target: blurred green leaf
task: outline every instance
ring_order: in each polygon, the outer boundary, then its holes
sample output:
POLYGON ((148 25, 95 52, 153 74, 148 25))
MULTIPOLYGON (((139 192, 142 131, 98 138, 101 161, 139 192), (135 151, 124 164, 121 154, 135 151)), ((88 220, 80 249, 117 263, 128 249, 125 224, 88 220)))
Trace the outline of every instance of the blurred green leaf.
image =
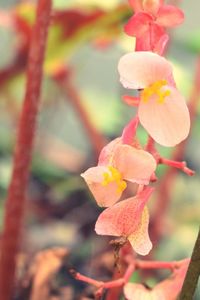
POLYGON ((198 31, 191 32, 191 33, 188 38, 187 36, 186 42, 186 45, 188 49, 195 53, 200 53, 200 30, 196 30, 198 31))

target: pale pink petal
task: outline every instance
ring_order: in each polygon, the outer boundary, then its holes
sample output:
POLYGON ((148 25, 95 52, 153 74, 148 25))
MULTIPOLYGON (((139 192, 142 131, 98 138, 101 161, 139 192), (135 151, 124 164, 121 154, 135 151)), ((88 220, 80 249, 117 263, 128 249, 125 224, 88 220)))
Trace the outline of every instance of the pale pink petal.
POLYGON ((143 0, 143 6, 144 10, 154 15, 156 15, 160 7, 161 3, 160 2, 162 1, 158 0, 143 0))
POLYGON ((92 167, 88 169, 83 173, 81 175, 85 180, 87 184, 93 183, 96 182, 94 183, 99 183, 103 181, 103 173, 107 172, 108 170, 109 169, 105 166, 95 166, 97 167, 92 167))
MULTIPOLYGON (((127 144, 132 145, 133 141, 135 137, 139 121, 138 116, 137 116, 129 122, 124 128, 122 134, 122 142, 123 144, 127 144)), ((117 146, 116 149, 118 148, 117 146)))
POLYGON ((168 90, 170 91, 170 95, 165 98, 164 103, 158 103, 158 102, 153 95, 147 102, 141 100, 138 111, 140 121, 143 126, 156 142, 164 146, 170 147, 174 146, 184 140, 188 136, 190 127, 190 118, 188 109, 184 99, 180 93, 176 89, 172 87, 167 86, 164 88, 162 88, 163 91, 168 90))
POLYGON ((149 30, 149 23, 153 21, 153 17, 147 13, 143 12, 138 12, 133 16, 131 17, 124 27, 124 31, 125 31, 127 35, 133 36, 138 38, 142 36, 145 32, 149 30))
POLYGON ((168 27, 173 27, 181 24, 184 20, 184 15, 183 11, 176 7, 171 5, 163 5, 165 6, 161 6, 158 12, 156 22, 158 24, 161 26, 168 27))
POLYGON ((127 283, 124 287, 124 294, 127 300, 150 300, 151 298, 151 291, 149 291, 141 284, 131 283, 127 283), (149 299, 148 297, 149 295, 149 299))
POLYGON ((134 197, 129 198, 118 203, 113 206, 106 209, 102 212, 98 218, 96 223, 95 228, 96 233, 101 235, 122 236, 127 237, 137 229, 140 222, 141 216, 145 205, 151 195, 153 191, 153 188, 148 187, 141 193, 134 197))
POLYGON ((112 205, 118 201, 121 196, 121 192, 118 191, 118 187, 116 183, 114 182, 109 183, 107 186, 103 186, 102 182, 103 182, 104 179, 103 174, 109 172, 109 171, 106 167, 102 166, 96 166, 98 167, 93 167, 88 169, 88 170, 81 174, 81 175, 84 179, 86 182, 98 205, 102 207, 108 207, 112 205))
POLYGON ((117 145, 121 143, 121 138, 117 138, 113 140, 104 147, 101 151, 99 156, 98 165, 101 166, 106 166, 110 164, 111 164, 113 154, 115 149, 117 145))
POLYGON ((127 300, 176 300, 180 292, 186 272, 188 263, 186 263, 186 265, 179 268, 173 272, 171 276, 167 279, 162 281, 158 284, 151 290, 147 289, 146 287, 141 284, 131 283, 127 283, 124 287, 124 294, 127 300))
POLYGON ((145 184, 145 185, 149 184, 150 178, 153 172, 155 171, 156 167, 156 162, 152 155, 149 153, 143 150, 136 149, 129 145, 120 145, 117 147, 113 156, 113 166, 121 173, 123 178, 129 181, 134 182, 140 184, 145 184))
POLYGON ((164 58, 155 53, 142 51, 140 52, 132 52, 122 56, 120 60, 118 65, 118 69, 120 76, 120 80, 122 84, 125 88, 136 89, 141 89, 146 87, 158 80, 163 79, 167 80, 170 75, 171 77, 172 69, 171 64, 164 58))
POLYGON ((132 8, 133 8, 134 12, 137 12, 142 10, 143 9, 142 2, 144 0, 129 0, 129 3, 132 8))
POLYGON ((153 292, 154 291, 149 290, 141 284, 131 283, 127 283, 124 287, 124 294, 127 300, 169 300, 162 297, 162 296, 160 297, 153 292))
POLYGON ((139 224, 137 229, 130 235, 129 234, 128 239, 135 252, 141 255, 147 255, 150 251, 152 248, 152 244, 150 240, 148 232, 149 220, 149 215, 147 207, 145 207, 142 214, 142 217, 139 224))
POLYGON ((189 260, 187 261, 185 261, 181 267, 174 271, 174 273, 167 279, 158 284, 154 289, 157 292, 162 291, 163 295, 164 295, 164 299, 171 300, 176 300, 181 290, 183 283, 187 270, 189 262, 189 260))

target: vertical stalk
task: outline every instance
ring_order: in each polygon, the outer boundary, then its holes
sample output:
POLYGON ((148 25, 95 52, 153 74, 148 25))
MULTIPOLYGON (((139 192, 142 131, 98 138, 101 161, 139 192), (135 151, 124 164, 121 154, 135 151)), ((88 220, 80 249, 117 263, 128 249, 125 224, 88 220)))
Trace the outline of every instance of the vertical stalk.
POLYGON ((42 71, 49 22, 51 9, 51 0, 39 0, 37 7, 36 20, 33 28, 30 48, 27 69, 27 76, 26 91, 21 115, 19 125, 15 150, 12 176, 8 191, 8 195, 5 208, 4 227, 2 238, 0 264, 0 294, 1 300, 12 300, 14 283, 15 278, 16 258, 18 252, 20 239, 21 228, 23 223, 23 219, 25 202, 25 196, 29 175, 29 171, 31 160, 34 136, 36 124, 36 120, 39 104, 39 99, 43 72, 42 71))
POLYGON ((199 230, 197 238, 193 251, 189 266, 187 271, 185 279, 183 285, 182 290, 180 295, 179 300, 189 300, 193 299, 193 298, 200 274, 200 250, 199 252, 200 246, 200 227, 199 230))

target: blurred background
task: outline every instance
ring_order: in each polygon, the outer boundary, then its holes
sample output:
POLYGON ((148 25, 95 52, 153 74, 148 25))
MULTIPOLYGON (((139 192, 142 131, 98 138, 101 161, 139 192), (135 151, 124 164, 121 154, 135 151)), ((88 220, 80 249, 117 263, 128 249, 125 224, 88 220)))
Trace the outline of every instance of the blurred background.
MULTIPOLYGON (((120 84, 117 69, 118 60, 126 52, 134 50, 134 39, 126 36, 123 31, 123 26, 132 13, 126 1, 114 0, 53 0, 54 6, 44 69, 44 77, 41 100, 30 179, 27 195, 26 217, 20 254, 18 261, 19 282, 16 291, 16 300, 30 299, 31 276, 36 272, 33 266, 37 262, 41 268, 56 256, 51 251, 52 247, 65 247, 69 252, 61 265, 58 259, 51 282, 49 299, 92 299, 92 288, 74 280, 68 270, 72 267, 83 273, 98 279, 111 279, 114 261, 112 248, 109 244, 110 239, 95 235, 94 224, 101 210, 96 204, 79 173, 96 164, 99 151, 104 144, 114 138, 120 136, 123 128, 134 115, 134 109, 122 102, 121 97, 125 92, 120 84), (37 255, 44 255, 44 265, 33 258, 37 255)), ((31 27, 34 21, 35 1, 0 0, 0 229, 3 225, 4 205, 12 168, 12 158, 16 135, 16 130, 25 90, 25 72, 31 27)), ((199 105, 198 105, 191 133, 186 145, 183 160, 187 161, 189 167, 196 171, 196 175, 191 178, 178 171, 170 185, 169 202, 166 206, 165 225, 162 229, 159 244, 155 245, 154 258, 162 260, 177 260, 190 256, 197 234, 200 217, 200 160, 199 156, 200 132, 199 105)), ((170 32, 171 40, 168 48, 167 57, 173 64, 177 86, 189 101, 194 84, 195 68, 197 59, 200 54, 200 30, 199 3, 195 0, 175 2, 183 9, 186 18, 183 25, 170 32)), ((157 170, 158 182, 154 185, 158 186, 168 168, 161 166, 157 170)), ((161 154, 166 157, 171 157, 173 149, 158 147, 161 154)), ((141 143, 145 144, 148 135, 140 127, 138 135, 141 143)), ((151 286, 164 275, 160 274, 148 279, 151 286)), ((158 194, 149 205, 153 213, 156 208, 158 194)), ((133 280, 141 281, 140 274, 136 274, 133 280)))

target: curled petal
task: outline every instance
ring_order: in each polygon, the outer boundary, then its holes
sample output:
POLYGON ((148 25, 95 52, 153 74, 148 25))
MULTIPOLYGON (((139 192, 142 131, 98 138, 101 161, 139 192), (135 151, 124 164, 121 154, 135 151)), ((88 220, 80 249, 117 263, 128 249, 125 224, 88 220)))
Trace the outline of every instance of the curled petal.
POLYGON ((101 166, 106 166, 110 164, 111 162, 113 153, 117 145, 119 145, 121 142, 121 138, 117 138, 115 139, 106 145, 101 151, 99 156, 98 165, 101 166))
POLYGON ((128 105, 133 106, 138 106, 140 98, 138 97, 126 95, 125 95, 123 96, 122 97, 123 101, 128 105))
POLYGON ((170 277, 165 280, 164 280, 157 285, 156 286, 154 290, 157 292, 162 292, 164 296, 164 299, 171 300, 176 300, 181 290, 186 273, 188 268, 189 260, 187 261, 185 261, 182 266, 181 266, 176 270, 174 272, 170 277))
POLYGON ((127 300, 176 300, 180 292, 186 272, 188 264, 187 262, 186 264, 180 267, 172 273, 172 275, 168 278, 162 281, 158 284, 152 289, 147 289, 144 285, 140 284, 132 283, 127 283, 124 287, 124 294, 127 300))
POLYGON ((118 203, 113 206, 106 209, 102 212, 98 218, 96 223, 95 228, 96 233, 101 235, 122 236, 127 237, 131 235, 134 231, 138 229, 140 222, 143 210, 146 203, 153 192, 153 188, 148 187, 142 192, 136 196, 127 199, 118 203))
POLYGON ((137 12, 142 10, 143 9, 142 2, 144 0, 129 0, 129 3, 132 8, 133 8, 134 12, 137 12))
POLYGON ((153 138, 156 142, 164 146, 169 147, 174 146, 182 141, 188 136, 190 127, 190 121, 189 112, 186 104, 184 99, 180 93, 176 89, 172 87, 167 86, 162 90, 166 90, 170 91, 170 95, 166 97, 163 103, 158 103, 154 96, 150 98, 147 102, 141 100, 138 111, 139 119, 143 126, 153 138))
POLYGON ((106 187, 102 184, 104 180, 103 174, 108 172, 107 168, 103 166, 96 166, 98 167, 94 167, 90 168, 85 172, 80 175, 84 178, 86 182, 98 205, 102 207, 108 207, 112 205, 118 201, 121 196, 121 194, 116 183, 117 182, 110 182, 106 187))
POLYGON ((145 185, 149 184, 150 178, 153 172, 155 171, 156 167, 156 162, 152 155, 147 152, 143 150, 136 149, 128 145, 121 145, 117 147, 113 156, 113 166, 114 166, 123 174, 123 178, 129 181, 134 182, 140 184, 145 184, 145 185))
POLYGON ((154 15, 156 15, 159 9, 159 8, 161 5, 163 1, 157 0, 143 0, 143 9, 148 12, 154 15))
POLYGON ((169 27, 173 27, 181 24, 184 20, 184 15, 183 11, 176 7, 171 5, 164 5, 162 6, 161 6, 158 12, 157 17, 156 23, 160 25, 160 26, 169 27))
POLYGON ((153 17, 147 13, 143 12, 139 12, 132 16, 124 27, 124 31, 128 34, 127 35, 136 37, 137 38, 141 37, 145 32, 149 30, 149 24, 152 20, 153 22, 153 17))
POLYGON ((137 229, 129 236, 128 235, 128 239, 136 253, 140 254, 141 255, 147 255, 150 251, 152 248, 152 244, 149 237, 148 231, 149 221, 149 216, 148 209, 149 208, 145 207, 142 214, 142 217, 139 224, 137 229))
POLYGON ((148 289, 144 286, 141 284, 131 283, 127 283, 124 287, 124 294, 127 300, 169 300, 162 297, 162 294, 158 293, 160 294, 155 293, 155 292, 148 289))
POLYGON ((134 89, 140 89, 144 88, 161 79, 167 80, 171 75, 172 71, 171 64, 164 58, 155 53, 149 52, 141 51, 139 52, 132 52, 125 55, 119 60, 118 69, 120 76, 120 80, 122 84, 125 88, 134 89))
POLYGON ((136 299, 140 300, 144 299, 144 295, 146 298, 146 288, 141 284, 131 283, 127 283, 126 285, 125 283, 124 290, 124 294, 127 300, 132 300, 136 299))

